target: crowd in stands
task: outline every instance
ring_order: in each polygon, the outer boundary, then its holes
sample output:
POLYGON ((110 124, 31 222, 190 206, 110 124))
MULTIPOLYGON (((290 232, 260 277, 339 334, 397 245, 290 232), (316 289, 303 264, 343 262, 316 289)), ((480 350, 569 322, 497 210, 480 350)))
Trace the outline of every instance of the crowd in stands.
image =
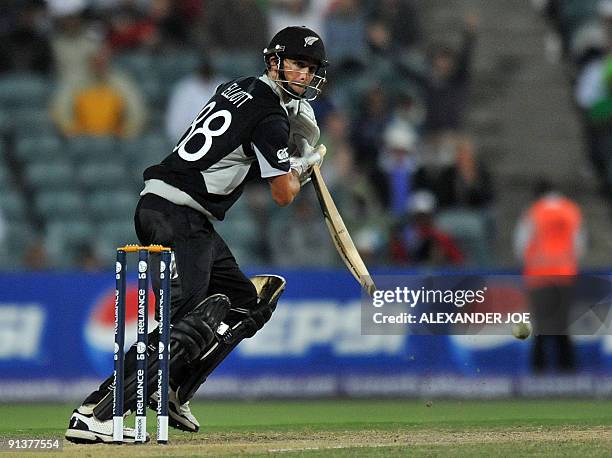
MULTIPOLYGON (((26 203, 20 222, 31 227, 30 238, 23 242, 23 266, 35 268, 79 266, 89 270, 107 265, 114 246, 136 239, 130 224, 145 168, 170 153, 178 138, 221 81, 243 75, 264 72, 262 50, 276 30, 289 25, 305 25, 321 32, 331 64, 324 93, 313 104, 328 152, 322 171, 347 225, 367 263, 376 266, 488 266, 493 260, 495 194, 488 166, 478 158, 478 147, 464 128, 469 101, 474 45, 477 39, 478 16, 465 16, 460 42, 430 43, 422 33, 421 13, 413 0, 6 0, 0 7, 0 85, 23 84, 23 75, 45 84, 40 97, 2 106, 0 164, 12 178, 2 185, 26 203), (34 172, 34 156, 48 166, 60 164, 55 182, 34 172), (43 205, 53 193, 64 196, 51 210, 43 205), (23 125, 17 116, 26 104, 29 108, 23 125)), ((275 209, 265 186, 253 186, 228 214, 228 223, 217 227, 243 265, 337 266, 340 262, 323 224, 313 190, 309 189, 288 209, 275 209)), ((595 62, 600 62, 601 71, 612 81, 611 66, 603 52, 579 58, 582 72, 595 62)), ((596 137, 603 110, 585 108, 585 128, 596 137)), ((596 105, 607 94, 603 88, 587 100, 596 105)), ((607 135, 593 142, 593 158, 597 156, 607 135)), ((14 214, 9 209, 4 216, 9 227, 14 214)), ((4 243, 12 243, 10 230, 4 243)))
POLYGON ((610 210, 612 211, 612 0, 543 0, 535 3, 550 22, 551 34, 549 43, 559 43, 549 47, 560 51, 556 54, 568 65, 576 109, 581 120, 584 136, 584 148, 591 166, 591 173, 599 186, 602 196, 609 201, 610 210))

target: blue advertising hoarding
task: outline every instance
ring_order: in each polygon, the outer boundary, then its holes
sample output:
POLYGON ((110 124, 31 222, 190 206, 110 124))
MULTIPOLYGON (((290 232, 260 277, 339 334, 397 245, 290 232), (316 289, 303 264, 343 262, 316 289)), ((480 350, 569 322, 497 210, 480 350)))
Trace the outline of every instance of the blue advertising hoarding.
MULTIPOLYGON (((287 278, 288 286, 272 319, 257 336, 242 343, 213 374, 199 394, 203 396, 324 396, 338 395, 361 396, 397 395, 418 396, 424 395, 490 397, 534 393, 529 366, 530 340, 520 341, 509 335, 473 336, 361 335, 361 294, 357 283, 344 271, 300 271, 275 272, 287 278)), ((114 279, 111 272, 97 274, 71 273, 0 274, 0 400, 75 399, 86 394, 111 372, 114 318, 114 279)), ((577 337, 579 376, 566 380, 567 389, 574 394, 592 394, 612 392, 612 341, 608 335, 577 337)), ((128 329, 126 341, 134 342, 136 333, 136 283, 134 277, 128 284, 128 329)))

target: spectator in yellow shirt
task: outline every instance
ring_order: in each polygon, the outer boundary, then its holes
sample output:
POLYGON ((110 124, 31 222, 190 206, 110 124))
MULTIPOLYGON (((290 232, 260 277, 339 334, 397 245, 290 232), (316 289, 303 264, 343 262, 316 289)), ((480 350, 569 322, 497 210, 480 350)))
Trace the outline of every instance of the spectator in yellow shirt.
POLYGON ((53 118, 60 130, 68 137, 83 135, 133 137, 140 133, 144 124, 146 111, 143 96, 131 79, 110 67, 110 50, 103 49, 91 58, 91 77, 82 82, 70 82, 59 88, 53 100, 51 109, 53 118))

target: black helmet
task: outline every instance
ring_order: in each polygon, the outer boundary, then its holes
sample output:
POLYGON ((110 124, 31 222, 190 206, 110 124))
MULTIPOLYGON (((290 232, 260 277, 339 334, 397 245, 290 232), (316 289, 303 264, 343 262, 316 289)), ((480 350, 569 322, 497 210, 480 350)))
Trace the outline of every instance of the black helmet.
POLYGON ((293 98, 299 99, 314 100, 321 91, 321 88, 327 79, 325 78, 326 72, 325 68, 328 64, 326 57, 325 48, 322 39, 317 33, 306 27, 302 26, 291 26, 281 30, 273 37, 268 46, 263 52, 267 68, 270 69, 270 57, 275 56, 279 59, 279 79, 275 81, 293 98), (318 67, 311 82, 306 88, 303 94, 298 94, 288 86, 288 82, 283 73, 283 58, 298 59, 306 59, 317 64, 318 67))

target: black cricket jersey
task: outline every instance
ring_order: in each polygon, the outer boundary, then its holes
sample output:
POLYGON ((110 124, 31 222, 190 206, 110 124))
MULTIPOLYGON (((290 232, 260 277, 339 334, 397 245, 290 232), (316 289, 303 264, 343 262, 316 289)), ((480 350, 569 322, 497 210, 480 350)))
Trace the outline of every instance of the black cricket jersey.
POLYGON ((147 168, 144 173, 145 193, 152 183, 163 181, 165 192, 152 191, 171 201, 174 188, 185 193, 214 218, 223 220, 226 212, 240 196, 247 181, 260 177, 267 178, 285 174, 290 170, 288 149, 289 125, 286 111, 279 97, 269 85, 257 77, 246 77, 233 80, 220 86, 214 95, 206 104, 181 138, 171 154, 159 164, 147 168))

